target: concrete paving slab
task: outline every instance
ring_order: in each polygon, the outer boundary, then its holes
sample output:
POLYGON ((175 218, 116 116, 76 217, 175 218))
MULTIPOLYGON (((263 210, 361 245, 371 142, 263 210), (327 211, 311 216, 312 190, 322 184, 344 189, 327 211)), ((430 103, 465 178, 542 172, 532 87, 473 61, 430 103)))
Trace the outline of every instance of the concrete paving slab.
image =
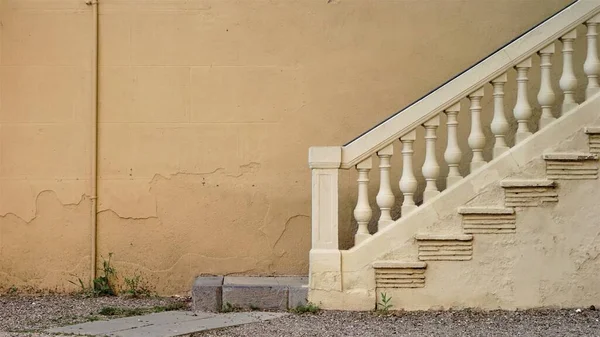
POLYGON ((148 337, 163 337, 178 336, 213 329, 257 322, 277 318, 286 315, 285 313, 266 313, 258 312, 217 314, 206 313, 178 312, 169 312, 117 319, 106 321, 98 321, 85 323, 64 327, 49 329, 47 332, 54 333, 88 335, 118 337, 126 337, 141 336, 148 337))
POLYGON ((265 320, 280 317, 286 314, 271 315, 264 317, 250 313, 229 313, 219 315, 211 318, 194 321, 190 321, 179 323, 167 324, 156 326, 148 326, 136 329, 120 331, 110 335, 112 337, 156 337, 163 336, 167 337, 183 335, 203 331, 239 325, 259 322, 265 320))
POLYGON ((140 316, 136 316, 105 321, 98 321, 90 322, 69 326, 50 329, 49 332, 66 333, 81 334, 84 330, 86 334, 97 335, 107 334, 112 332, 129 329, 134 329, 151 325, 158 325, 176 322, 182 322, 212 317, 216 314, 201 313, 195 314, 188 312, 184 312, 172 311, 168 312, 157 313, 140 316))

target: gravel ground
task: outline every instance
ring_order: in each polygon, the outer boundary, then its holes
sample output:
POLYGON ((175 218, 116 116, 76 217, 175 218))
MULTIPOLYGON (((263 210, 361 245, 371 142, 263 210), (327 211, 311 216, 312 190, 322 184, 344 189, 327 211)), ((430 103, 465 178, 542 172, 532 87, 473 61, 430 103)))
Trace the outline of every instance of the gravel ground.
POLYGON ((60 296, 56 295, 34 296, 20 295, 18 296, 0 296, 0 336, 24 336, 47 336, 36 332, 51 327, 69 325, 94 320, 100 320, 110 318, 99 314, 100 310, 107 307, 134 308, 152 308, 156 306, 164 307, 182 302, 188 299, 150 297, 144 298, 107 297, 60 296))
MULTIPOLYGON (((600 311, 590 309, 578 310, 560 310, 495 311, 489 312, 467 310, 463 311, 427 312, 397 312, 387 315, 381 315, 371 312, 354 312, 324 311, 317 314, 291 315, 270 321, 193 334, 192 337, 213 337, 222 336, 235 337, 316 336, 320 337, 349 336, 373 337, 386 336, 533 336, 559 336, 563 337, 584 336, 600 336, 600 311)), ((188 303, 188 299, 166 298, 144 298, 134 299, 118 297, 89 298, 78 296, 0 296, 0 337, 50 337, 40 331, 46 328, 83 322, 93 319, 107 319, 98 313, 104 307, 149 308, 156 306, 166 306, 183 302, 188 303)))
POLYGON ((579 336, 600 336, 600 311, 586 309, 579 312, 573 310, 532 310, 511 312, 503 311, 484 312, 480 311, 426 312, 399 312, 392 315, 380 315, 370 312, 342 312, 330 311, 317 314, 291 315, 271 321, 225 329, 193 334, 192 337, 215 337, 219 336, 236 337, 254 336, 259 337, 290 336, 346 337, 355 336, 375 337, 384 336, 409 336, 413 337, 428 336, 556 336, 564 337, 579 336))

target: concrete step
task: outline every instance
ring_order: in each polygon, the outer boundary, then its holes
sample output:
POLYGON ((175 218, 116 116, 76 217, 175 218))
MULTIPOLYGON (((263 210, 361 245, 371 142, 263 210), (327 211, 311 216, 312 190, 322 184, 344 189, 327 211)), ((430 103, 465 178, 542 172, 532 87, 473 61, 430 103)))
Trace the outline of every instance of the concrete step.
POLYGON ((308 290, 308 277, 300 276, 256 277, 213 276, 207 277, 200 276, 196 280, 192 290, 193 308, 197 311, 216 311, 242 309, 258 310, 262 309, 279 310, 285 310, 294 308, 298 306, 307 304, 308 290))
POLYGON ((386 260, 384 261, 375 261, 372 265, 375 270, 375 277, 376 287, 378 290, 388 288, 423 288, 425 285, 425 272, 427 265, 425 262, 416 262, 394 261, 386 260))
POLYGON ((555 188, 557 183, 553 180, 543 179, 506 179, 501 181, 500 185, 504 188, 505 194, 505 207, 536 207, 547 203, 558 202, 558 194, 555 188))
POLYGON ((420 261, 467 261, 472 259, 473 246, 472 243, 473 237, 472 235, 460 234, 436 235, 432 234, 419 234, 415 236, 418 246, 418 257, 420 261))
POLYGON ((457 212, 462 215, 512 215, 515 213, 514 208, 496 207, 460 207, 457 212))
POLYGON ((596 154, 600 154, 600 127, 595 126, 597 127, 586 127, 584 132, 588 135, 588 139, 589 151, 592 153, 596 154))
POLYGON ((543 155, 543 158, 546 162, 546 174, 548 179, 559 180, 593 180, 598 178, 598 155, 593 153, 570 152, 572 153, 548 153, 543 155))
POLYGON ((484 207, 460 207, 457 212, 462 215, 463 232, 467 234, 511 234, 516 233, 516 216, 514 208, 484 207))
POLYGON ((556 185, 553 180, 541 179, 506 179, 501 181, 500 186, 506 188, 534 188, 545 187, 552 188, 556 185))
POLYGON ((579 152, 567 152, 565 153, 547 153, 543 154, 543 159, 550 161, 581 161, 594 160, 598 160, 598 154, 579 152))

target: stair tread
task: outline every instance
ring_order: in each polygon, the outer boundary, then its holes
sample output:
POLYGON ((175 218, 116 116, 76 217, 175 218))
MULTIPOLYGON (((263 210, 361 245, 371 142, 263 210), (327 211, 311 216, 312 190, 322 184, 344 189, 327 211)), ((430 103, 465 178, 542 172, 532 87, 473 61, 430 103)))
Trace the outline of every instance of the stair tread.
POLYGON ((469 207, 466 206, 458 208, 458 212, 460 214, 494 214, 511 215, 515 213, 514 208, 498 207, 481 207, 483 206, 475 207, 469 207))
POLYGON ((430 241, 444 241, 449 240, 466 241, 470 241, 474 238, 473 237, 472 235, 462 234, 449 234, 445 235, 441 234, 418 234, 415 236, 416 240, 425 241, 425 240, 430 241))
POLYGON ((594 160, 598 160, 598 155, 596 154, 581 152, 564 152, 560 153, 546 153, 542 155, 544 160, 567 161, 577 161, 594 160))
POLYGON ((505 179, 500 182, 501 187, 555 187, 555 181, 546 179, 505 179))
POLYGON ((421 269, 426 268, 427 264, 424 262, 417 262, 395 261, 374 261, 372 264, 373 268, 378 269, 390 269, 394 268, 395 269, 404 268, 421 269))
POLYGON ((593 126, 589 127, 585 127, 584 129, 586 134, 600 134, 600 126, 593 126))

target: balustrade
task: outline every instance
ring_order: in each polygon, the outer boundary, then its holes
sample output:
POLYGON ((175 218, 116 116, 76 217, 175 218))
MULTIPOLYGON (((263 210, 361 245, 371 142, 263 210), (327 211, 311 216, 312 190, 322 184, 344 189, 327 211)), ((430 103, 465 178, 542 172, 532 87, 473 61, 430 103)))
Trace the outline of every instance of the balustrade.
MULTIPOLYGON (((401 193, 401 217, 407 216, 423 202, 429 202, 442 192, 438 182, 442 169, 438 160, 437 146, 439 125, 445 114, 446 143, 441 164, 448 169, 444 187, 449 188, 462 180, 461 168, 469 165, 472 172, 486 165, 484 154, 489 150, 493 159, 510 150, 508 135, 515 134, 514 144, 522 143, 536 131, 544 128, 578 105, 575 99, 578 81, 574 68, 582 65, 587 81, 585 92, 586 99, 599 92, 600 60, 598 54, 597 39, 600 14, 582 22, 587 28, 587 55, 584 64, 575 65, 573 56, 576 30, 571 28, 569 32, 555 35, 562 44, 562 72, 559 81, 552 82, 552 60, 556 51, 556 41, 544 41, 539 50, 533 51, 531 55, 521 55, 516 62, 507 65, 492 76, 465 91, 466 95, 447 102, 441 110, 423 111, 423 116, 402 134, 399 140, 401 146, 402 164, 399 186, 401 193), (540 79, 537 103, 541 114, 539 121, 533 119, 533 108, 529 102, 530 74, 533 62, 532 58, 537 55, 540 63, 539 71, 540 79), (420 170, 423 176, 422 200, 416 200, 420 190, 419 181, 415 174, 415 145, 417 141, 417 130, 421 126, 424 130, 424 152, 418 156, 425 159, 420 170), (468 107, 470 125, 459 126, 460 100, 467 97, 470 103, 468 107), (492 86, 493 105, 489 108, 482 106, 484 87, 488 83, 492 86), (508 84, 516 84, 516 97, 513 102, 507 102, 506 89, 515 87, 508 84), (470 162, 463 158, 461 146, 466 141, 472 154, 470 162), (553 111, 558 96, 562 94, 563 100, 560 111, 553 111), (514 120, 506 115, 505 106, 512 103, 514 120), (516 73, 515 83, 509 83, 511 67, 516 73), (486 139, 486 130, 491 131, 491 140, 486 139), (493 146, 486 147, 486 143, 493 141, 493 146), (556 94, 553 87, 559 87, 560 91, 556 94), (465 134, 469 130, 468 137, 464 140, 465 134), (485 116, 488 112, 494 116, 485 116)), ((355 167, 358 172, 358 195, 353 214, 358 226, 354 241, 357 245, 371 237, 368 227, 373 215, 369 199, 369 174, 372 168, 372 153, 379 158, 379 189, 375 199, 380 212, 377 227, 378 232, 398 221, 392 218, 392 210, 397 204, 397 198, 394 194, 391 183, 392 157, 394 153, 394 144, 391 140, 376 151, 366 153, 355 167)), ((318 178, 318 186, 330 188, 329 184, 337 181, 333 166, 316 170, 313 166, 313 180, 318 178)), ((334 201, 315 194, 313 182, 313 210, 315 206, 315 198, 321 198, 318 202, 331 206, 334 201)), ((326 232, 313 230, 313 234, 326 233, 326 237, 338 237, 326 232)), ((324 220, 333 219, 337 222, 337 217, 328 213, 324 220)), ((313 225, 328 222, 317 219, 313 221, 313 225)), ((337 191, 327 193, 337 199, 337 191)), ((328 248, 334 244, 325 244, 328 248)), ((343 161, 339 166, 344 167, 343 161)))

